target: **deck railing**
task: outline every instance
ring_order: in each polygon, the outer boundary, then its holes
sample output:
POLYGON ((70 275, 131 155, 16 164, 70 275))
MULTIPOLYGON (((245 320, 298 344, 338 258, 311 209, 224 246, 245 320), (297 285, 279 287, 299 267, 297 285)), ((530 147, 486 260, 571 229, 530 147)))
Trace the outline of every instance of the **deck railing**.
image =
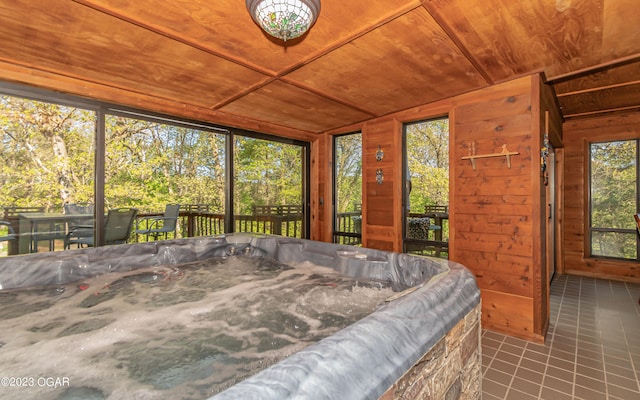
MULTIPOLYGON (((282 206, 255 206, 251 215, 234 215, 234 231, 256 233, 281 235, 300 238, 304 236, 302 206, 292 205, 282 206)), ((180 213, 176 234, 177 238, 221 235, 225 233, 225 216, 222 212, 212 211, 210 206, 196 204, 183 206, 180 213)), ((422 254, 428 253, 442 256, 448 254, 448 208, 441 206, 438 208, 431 208, 420 214, 412 214, 411 217, 428 217, 441 228, 433 232, 434 237, 423 240, 407 239, 406 243, 408 252, 416 252, 422 254)), ((334 242, 349 245, 360 245, 362 224, 361 210, 337 214, 334 242)), ((63 241, 54 239, 48 246, 40 246, 41 249, 63 250, 63 241)), ((134 223, 130 242, 138 242, 148 240, 145 235, 136 235, 135 230, 136 224, 134 223)), ((152 216, 161 216, 163 213, 139 213, 137 219, 152 216)), ((11 215, 8 219, 17 221, 17 216, 11 215)), ((16 254, 10 246, 9 254, 16 254)))
POLYGON ((448 206, 432 205, 425 207, 425 213, 411 213, 408 218, 429 218, 430 222, 430 228, 427 237, 410 237, 407 234, 404 241, 405 251, 408 253, 426 255, 430 255, 443 258, 448 258, 449 240, 449 210, 448 206))
MULTIPOLYGON (((301 206, 256 206, 252 215, 234 215, 234 231, 280 235, 302 238, 303 232, 303 215, 301 206)), ((210 211, 208 207, 202 206, 187 206, 180 213, 176 237, 193 237, 219 235, 225 233, 224 213, 210 211)), ((153 214, 140 214, 138 218, 163 215, 160 213, 153 214)), ((143 237, 137 237, 138 242, 143 237)))
POLYGON ((334 243, 350 245, 362 245, 361 235, 362 223, 361 210, 336 214, 336 228, 334 232, 334 243))
MULTIPOLYGON (((303 221, 302 206, 292 205, 268 206, 254 206, 252 215, 234 215, 234 231, 281 235, 301 238, 303 233, 303 221)), ((218 235, 225 233, 224 213, 212 211, 209 205, 184 205, 180 211, 177 233, 176 237, 192 237, 218 235)), ((138 218, 163 215, 160 213, 144 213, 138 215, 138 218)))

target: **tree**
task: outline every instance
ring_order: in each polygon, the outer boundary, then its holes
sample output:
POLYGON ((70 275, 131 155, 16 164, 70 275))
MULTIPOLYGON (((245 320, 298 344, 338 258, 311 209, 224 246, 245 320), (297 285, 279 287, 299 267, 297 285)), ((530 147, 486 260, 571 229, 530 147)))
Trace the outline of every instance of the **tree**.
MULTIPOLYGON (((165 123, 161 121, 105 114, 105 204, 107 208, 126 207, 137 207, 143 212, 160 212, 169 203, 214 205, 214 211, 223 212, 226 186, 225 156, 227 135, 221 134, 180 123, 165 123)), ((2 135, 0 174, 0 205, 43 206, 50 211, 61 211, 64 203, 94 202, 94 172, 96 119, 97 114, 93 111, 8 96, 0 96, 0 131, 2 135)), ((253 205, 268 205, 302 204, 303 147, 272 141, 236 136, 235 150, 236 170, 236 212, 251 213, 253 205)))
POLYGON ((234 172, 235 197, 234 214, 251 214, 253 205, 301 205, 303 200, 302 185, 302 168, 303 154, 300 146, 271 141, 240 136, 236 136, 234 146, 234 172))
POLYGON ((149 211, 163 209, 165 204, 169 203, 214 205, 219 210, 224 201, 225 175, 224 164, 225 136, 208 131, 144 120, 110 116, 107 119, 107 157, 105 169, 105 178, 106 182, 105 195, 107 204, 111 206, 120 205, 144 207, 149 211))
POLYGON ((406 130, 407 156, 411 186, 410 202, 411 212, 424 212, 424 205, 449 205, 449 127, 448 118, 420 122, 408 125, 406 130))
POLYGON ((2 147, 0 151, 2 158, 1 174, 0 203, 4 205, 19 204, 23 206, 43 206, 49 209, 61 209, 62 204, 74 201, 78 198, 85 200, 84 186, 93 180, 85 174, 93 169, 93 133, 95 129, 95 114, 91 111, 49 103, 40 102, 8 96, 0 96, 0 130, 2 134, 2 147))
POLYGON ((336 213, 341 213, 354 211, 357 205, 361 205, 362 201, 362 139, 361 134, 356 134, 344 135, 335 138, 336 148, 335 160, 336 186, 336 213))
POLYGON ((591 231, 592 254, 597 255, 636 259, 636 242, 635 223, 632 216, 636 211, 636 185, 637 167, 636 140, 625 141, 597 143, 591 143, 591 227, 600 229, 591 231), (629 232, 615 231, 625 229, 629 232))

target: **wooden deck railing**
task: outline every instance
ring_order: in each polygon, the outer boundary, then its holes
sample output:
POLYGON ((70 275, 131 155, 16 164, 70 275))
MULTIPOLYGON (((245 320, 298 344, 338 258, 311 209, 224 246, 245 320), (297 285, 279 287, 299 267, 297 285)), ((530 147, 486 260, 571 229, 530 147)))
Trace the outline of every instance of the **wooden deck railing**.
MULTIPOLYGON (((284 205, 286 206, 255 206, 251 215, 234 215, 234 231, 256 233, 281 235, 301 238, 304 234, 302 206, 284 205)), ((180 238, 221 235, 225 233, 224 213, 212 211, 210 205, 184 205, 180 213, 176 237, 180 238)), ((439 254, 448 252, 448 208, 444 206, 437 206, 441 208, 427 208, 425 213, 417 214, 411 216, 429 217, 434 225, 442 227, 434 232, 437 236, 428 241, 408 239, 408 251, 424 253, 424 250, 433 249, 439 254)), ((361 210, 337 214, 336 227, 334 234, 334 242, 342 244, 355 245, 361 245, 361 235, 362 223, 361 210)), ((60 240, 51 242, 49 247, 43 245, 41 249, 51 248, 55 251, 63 250, 63 244, 60 240)), ((137 242, 147 240, 144 235, 136 235, 134 225, 130 242, 137 242)), ((139 213, 137 219, 150 216, 159 216, 163 213, 139 213)), ((10 216, 8 220, 17 219, 17 216, 10 216)), ((10 250, 8 254, 18 254, 10 250)))
POLYGON ((428 217, 430 220, 430 225, 436 229, 430 229, 427 238, 406 237, 404 241, 405 249, 407 253, 426 255, 430 255, 443 258, 448 258, 449 238, 449 210, 448 206, 433 205, 429 206, 425 206, 425 213, 411 213, 408 218, 421 218, 428 217))
POLYGON ((359 245, 362 243, 361 236, 362 222, 361 211, 353 211, 351 212, 339 213, 336 217, 336 228, 334 232, 334 242, 336 243, 350 245, 359 245))
MULTIPOLYGON (((303 234, 303 222, 302 205, 286 205, 268 206, 254 206, 252 215, 234 215, 234 231, 280 235, 302 238, 303 234)), ((207 205, 196 204, 183 206, 180 213, 176 237, 193 237, 225 234, 224 213, 211 211, 211 207, 207 205)), ((160 213, 140 213, 137 218, 163 215, 160 213)), ((134 241, 144 240, 141 234, 134 241)))

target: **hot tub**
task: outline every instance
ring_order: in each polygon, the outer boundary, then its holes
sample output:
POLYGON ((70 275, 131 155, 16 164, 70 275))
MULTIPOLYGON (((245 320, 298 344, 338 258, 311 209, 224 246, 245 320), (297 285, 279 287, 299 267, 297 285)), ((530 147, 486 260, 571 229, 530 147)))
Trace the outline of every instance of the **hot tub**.
MULTIPOLYGON (((219 257, 254 256, 293 266, 309 263, 331 268, 341 276, 387 282, 399 289, 371 314, 215 395, 212 399, 407 399, 416 398, 479 399, 481 394, 480 333, 480 294, 472 274, 459 264, 444 260, 289 238, 235 234, 222 237, 185 239, 141 244, 123 245, 56 253, 46 253, 0 259, 0 293, 10 293, 17 288, 52 288, 111 272, 117 273, 156 266, 171 271, 171 266, 219 257)), ((91 382, 86 369, 75 371, 65 364, 64 375, 56 376, 56 361, 48 360, 49 369, 18 371, 3 350, 11 347, 3 336, 10 337, 0 325, 0 398, 83 399, 127 398, 127 393, 91 382)), ((137 398, 163 398, 157 387, 153 390, 136 392, 137 398)), ((27 343, 24 351, 47 351, 47 342, 27 343)), ((108 321, 96 328, 106 332, 123 321, 108 321)), ((93 356, 89 368, 105 369, 100 358, 93 356)), ((117 369, 112 374, 106 370, 104 379, 117 376, 120 365, 103 361, 117 369)), ((171 359, 171 346, 167 347, 166 356, 171 359)), ((175 393, 167 392, 167 397, 176 398, 175 393)), ((204 310, 184 310, 196 314, 204 310)), ((33 313, 36 319, 39 311, 33 313)))

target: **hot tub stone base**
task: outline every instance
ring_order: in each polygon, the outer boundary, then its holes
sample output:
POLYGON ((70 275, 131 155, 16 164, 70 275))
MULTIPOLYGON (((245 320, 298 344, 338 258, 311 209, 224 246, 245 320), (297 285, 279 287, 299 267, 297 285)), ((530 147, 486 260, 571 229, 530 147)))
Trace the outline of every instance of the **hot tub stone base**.
POLYGON ((443 337, 410 369, 390 388, 381 396, 379 400, 395 400, 422 399, 445 400, 481 400, 481 384, 482 378, 481 365, 480 324, 481 307, 479 304, 460 321, 443 337))

